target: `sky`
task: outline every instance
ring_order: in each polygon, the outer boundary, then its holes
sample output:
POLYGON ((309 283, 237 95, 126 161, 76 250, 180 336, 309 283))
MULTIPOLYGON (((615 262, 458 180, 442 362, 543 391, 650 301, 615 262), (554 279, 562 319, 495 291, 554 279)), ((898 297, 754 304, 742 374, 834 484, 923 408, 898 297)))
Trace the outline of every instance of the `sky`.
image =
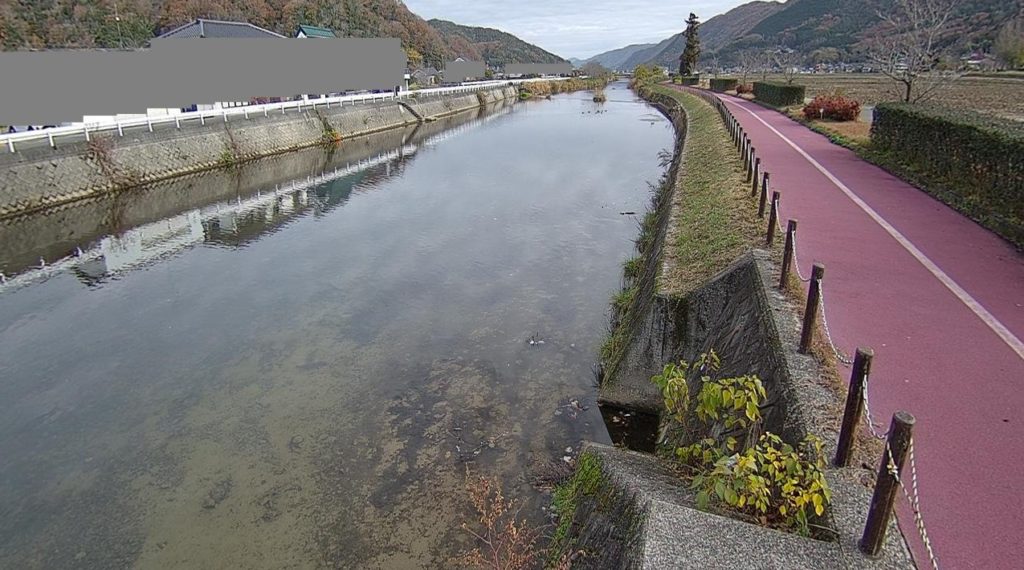
POLYGON ((424 19, 439 18, 460 24, 496 28, 513 34, 560 56, 584 59, 602 52, 637 43, 655 43, 681 31, 690 12, 696 13, 702 22, 750 0, 691 0, 687 2, 672 2, 664 0, 512 0, 403 0, 407 7, 424 19))

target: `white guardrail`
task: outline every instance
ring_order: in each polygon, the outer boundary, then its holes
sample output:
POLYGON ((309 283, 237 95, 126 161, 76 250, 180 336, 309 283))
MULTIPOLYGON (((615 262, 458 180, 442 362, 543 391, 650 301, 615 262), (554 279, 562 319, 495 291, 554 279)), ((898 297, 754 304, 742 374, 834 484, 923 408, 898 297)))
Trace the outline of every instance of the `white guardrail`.
POLYGON ((44 139, 55 149, 57 138, 72 135, 83 136, 87 142, 92 134, 116 130, 121 137, 125 128, 146 126, 152 133, 154 125, 173 123, 178 129, 184 121, 198 121, 203 125, 207 120, 218 119, 228 123, 230 117, 242 116, 247 120, 252 114, 268 116, 272 112, 285 113, 290 109, 314 109, 320 105, 329 109, 333 105, 340 106, 362 103, 479 91, 507 85, 539 81, 566 80, 565 76, 545 78, 519 79, 464 83, 458 86, 402 91, 397 96, 392 92, 359 94, 274 103, 246 105, 219 109, 185 112, 174 115, 159 115, 109 122, 97 122, 80 125, 50 128, 21 132, 0 134, 0 143, 5 144, 10 152, 16 152, 17 143, 44 139))

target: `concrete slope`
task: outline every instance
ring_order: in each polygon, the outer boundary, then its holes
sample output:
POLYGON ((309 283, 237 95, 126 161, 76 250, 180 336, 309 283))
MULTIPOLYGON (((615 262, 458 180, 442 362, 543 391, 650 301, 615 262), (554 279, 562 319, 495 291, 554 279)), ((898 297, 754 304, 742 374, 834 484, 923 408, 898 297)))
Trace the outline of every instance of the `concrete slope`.
MULTIPOLYGON (((736 98, 721 96, 752 140, 764 167, 771 175, 771 189, 781 191, 781 217, 799 219, 797 258, 805 277, 814 261, 826 265, 823 283, 826 314, 834 341, 848 355, 857 346, 872 346, 876 353, 868 396, 881 432, 886 430, 892 413, 902 408, 916 415, 915 446, 921 508, 939 563, 948 568, 1017 568, 1024 557, 1024 496, 1019 492, 1024 441, 1020 436, 1024 418, 1024 292, 1024 259, 1009 244, 921 191, 776 112, 736 98)), ((901 526, 922 568, 930 566, 906 505, 900 513, 901 526)))

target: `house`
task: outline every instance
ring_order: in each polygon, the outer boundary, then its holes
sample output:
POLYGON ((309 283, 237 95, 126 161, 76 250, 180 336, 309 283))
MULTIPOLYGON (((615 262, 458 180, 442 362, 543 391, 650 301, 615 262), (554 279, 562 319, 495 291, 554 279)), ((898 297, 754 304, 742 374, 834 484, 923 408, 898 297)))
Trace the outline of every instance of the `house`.
POLYGON ((162 34, 157 38, 264 38, 269 37, 284 38, 284 36, 246 22, 236 22, 204 19, 200 18, 192 22, 171 30, 162 34))
POLYGON ((334 31, 328 28, 306 25, 299 25, 295 33, 295 38, 333 38, 337 37, 334 31))
POLYGON ((440 74, 435 68, 431 67, 414 70, 411 74, 411 80, 422 87, 436 85, 440 80, 440 74))
MULTIPOLYGON (((194 21, 178 27, 159 35, 157 39, 225 38, 285 38, 285 36, 257 26, 247 22, 236 22, 199 18, 194 21)), ((201 104, 190 106, 188 110, 210 110, 248 105, 252 101, 242 102, 223 102, 211 104, 201 104)), ((149 110, 148 115, 171 114, 176 114, 174 110, 167 110, 163 112, 156 110, 149 110)))

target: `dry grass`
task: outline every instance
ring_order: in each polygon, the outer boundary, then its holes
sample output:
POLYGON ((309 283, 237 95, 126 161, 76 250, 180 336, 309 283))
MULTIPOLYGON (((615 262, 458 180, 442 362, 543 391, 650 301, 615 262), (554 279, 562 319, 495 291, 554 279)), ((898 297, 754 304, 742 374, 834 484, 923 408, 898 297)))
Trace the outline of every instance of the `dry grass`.
POLYGON ((462 527, 476 539, 476 546, 458 561, 464 566, 495 570, 524 570, 539 567, 543 563, 545 551, 536 545, 542 536, 540 530, 530 526, 525 519, 518 519, 521 507, 517 500, 505 498, 499 480, 472 475, 467 471, 467 491, 478 518, 473 525, 463 523, 462 527))
POLYGON ((664 264, 658 288, 668 294, 686 294, 725 267, 753 246, 763 244, 761 224, 756 217, 756 200, 750 197, 750 186, 746 179, 742 163, 717 112, 708 103, 693 95, 667 88, 659 87, 676 99, 685 110, 687 118, 687 137, 672 207, 663 260, 664 264))
MULTIPOLYGON (((973 77, 963 77, 939 90, 929 102, 948 107, 982 112, 1020 120, 1024 118, 1024 79, 1017 77, 973 77)), ((838 91, 842 94, 857 100, 866 106, 897 99, 892 82, 883 76, 876 74, 810 74, 797 76, 794 83, 807 85, 807 98, 838 91)), ((780 75, 768 75, 768 81, 784 82, 785 78, 780 75)))

